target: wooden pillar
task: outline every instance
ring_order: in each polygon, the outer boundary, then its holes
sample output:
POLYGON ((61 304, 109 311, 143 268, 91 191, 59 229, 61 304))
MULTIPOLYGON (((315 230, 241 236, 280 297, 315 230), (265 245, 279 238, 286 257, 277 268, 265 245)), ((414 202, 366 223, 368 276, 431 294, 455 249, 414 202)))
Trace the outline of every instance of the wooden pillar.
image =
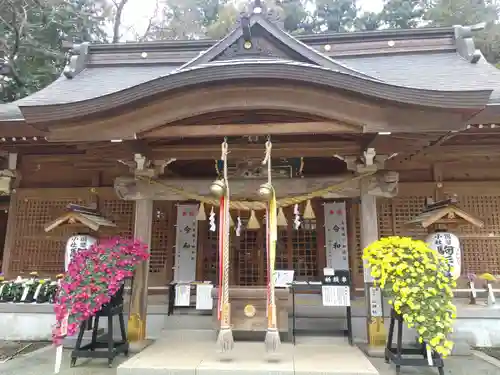
MULTIPOLYGON (((130 302, 128 326, 128 336, 130 341, 143 341, 146 337, 146 321, 148 298, 148 289, 149 259, 139 265, 135 272, 132 286, 132 290, 130 302)), ((153 200, 137 200, 135 203, 135 212, 134 235, 135 239, 139 240, 151 247, 151 243, 153 208, 153 200)))
MULTIPOLYGON (((369 345, 377 346, 385 344, 385 333, 383 317, 383 302, 381 290, 373 287, 373 279, 370 273, 369 267, 364 262, 365 301, 367 308, 367 336, 369 345)), ((360 210, 361 246, 363 249, 379 239, 376 196, 368 194, 369 179, 363 179, 360 184, 361 199, 360 210)))

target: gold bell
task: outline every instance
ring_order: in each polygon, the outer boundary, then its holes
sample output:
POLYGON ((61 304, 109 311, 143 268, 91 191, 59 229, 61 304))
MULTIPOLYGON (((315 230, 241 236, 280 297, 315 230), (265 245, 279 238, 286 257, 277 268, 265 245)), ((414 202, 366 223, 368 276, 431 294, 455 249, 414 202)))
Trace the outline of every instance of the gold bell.
POLYGON ((211 184, 210 189, 211 194, 217 198, 221 198, 224 195, 226 187, 225 184, 226 183, 222 180, 216 180, 211 184))
POLYGON ((268 183, 263 183, 259 188, 258 193, 260 197, 264 200, 268 201, 271 200, 271 199, 273 195, 273 190, 272 186, 268 183))

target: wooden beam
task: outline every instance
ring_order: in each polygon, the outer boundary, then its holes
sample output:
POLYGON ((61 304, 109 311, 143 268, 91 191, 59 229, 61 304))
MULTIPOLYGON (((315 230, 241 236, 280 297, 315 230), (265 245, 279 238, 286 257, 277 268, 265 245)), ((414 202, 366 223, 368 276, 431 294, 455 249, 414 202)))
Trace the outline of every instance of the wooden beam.
POLYGON ((336 121, 329 121, 327 122, 303 122, 281 123, 249 124, 232 124, 190 125, 171 125, 157 128, 145 133, 141 134, 141 138, 152 138, 175 137, 191 138, 196 137, 212 137, 217 134, 228 136, 235 136, 244 135, 251 136, 274 135, 308 134, 315 133, 325 134, 346 133, 362 133, 362 128, 336 121))
MULTIPOLYGON (((150 181, 138 180, 132 177, 120 177, 115 180, 115 190, 120 198, 127 200, 139 200, 143 199, 181 201, 188 198, 171 190, 168 185, 202 197, 211 197, 210 188, 212 180, 177 179, 150 181)), ((353 174, 344 174, 332 177, 320 178, 275 179, 273 182, 278 198, 301 195, 324 189, 331 186, 336 185, 352 178, 353 174)), ((392 197, 397 194, 398 176, 395 172, 379 172, 368 178, 368 194, 384 197, 392 197)), ((260 200, 257 194, 260 185, 267 181, 262 179, 234 179, 230 181, 231 195, 233 199, 252 200, 260 200)), ((359 196, 359 184, 356 180, 337 191, 325 194, 322 198, 338 198, 359 196)))

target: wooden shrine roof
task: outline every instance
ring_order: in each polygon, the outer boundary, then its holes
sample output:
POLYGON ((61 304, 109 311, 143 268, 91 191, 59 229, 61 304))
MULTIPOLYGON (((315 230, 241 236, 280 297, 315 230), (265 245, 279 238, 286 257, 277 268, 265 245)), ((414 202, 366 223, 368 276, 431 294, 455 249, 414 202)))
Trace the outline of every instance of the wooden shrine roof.
POLYGON ((427 228, 432 225, 438 223, 453 225, 460 225, 469 224, 478 227, 484 227, 484 221, 483 221, 472 214, 458 207, 455 199, 448 199, 443 201, 432 204, 426 207, 423 212, 413 219, 406 223, 407 225, 420 224, 423 228, 427 228))
POLYGON ((147 43, 126 43, 110 45, 78 45, 72 49, 70 62, 59 79, 39 92, 10 104, 0 105, 0 124, 43 124, 37 127, 16 130, 19 135, 36 136, 53 121, 65 121, 114 110, 185 88, 262 80, 280 79, 295 85, 313 85, 323 89, 340 90, 398 104, 459 111, 473 123, 475 113, 484 122, 493 122, 500 117, 500 72, 485 61, 473 45, 471 28, 458 26, 451 28, 382 31, 293 37, 260 14, 253 14, 241 20, 241 25, 220 41, 166 41, 147 43), (485 114, 479 113, 487 107, 485 114))
POLYGON ((116 227, 116 224, 103 217, 100 213, 93 208, 92 208, 71 204, 67 206, 66 211, 54 220, 46 224, 44 228, 45 232, 51 231, 59 226, 69 224, 73 225, 78 224, 83 225, 95 231, 99 230, 100 227, 116 227))

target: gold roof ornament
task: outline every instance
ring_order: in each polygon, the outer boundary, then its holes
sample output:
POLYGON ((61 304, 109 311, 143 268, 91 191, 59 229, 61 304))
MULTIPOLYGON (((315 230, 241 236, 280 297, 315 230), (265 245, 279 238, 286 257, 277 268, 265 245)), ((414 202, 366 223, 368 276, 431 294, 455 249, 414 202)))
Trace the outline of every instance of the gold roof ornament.
POLYGON ((116 227, 116 224, 103 217, 97 210, 95 206, 87 207, 74 204, 69 204, 66 208, 66 212, 54 220, 46 224, 44 230, 48 232, 62 225, 71 224, 80 224, 89 228, 94 231, 98 231, 100 227, 116 227))
POLYGON ((433 226, 437 226, 443 229, 465 225, 472 225, 476 227, 483 227, 485 222, 474 215, 458 207, 456 197, 452 197, 441 201, 429 203, 425 206, 424 210, 418 216, 406 223, 408 225, 420 224, 424 229, 433 226))

